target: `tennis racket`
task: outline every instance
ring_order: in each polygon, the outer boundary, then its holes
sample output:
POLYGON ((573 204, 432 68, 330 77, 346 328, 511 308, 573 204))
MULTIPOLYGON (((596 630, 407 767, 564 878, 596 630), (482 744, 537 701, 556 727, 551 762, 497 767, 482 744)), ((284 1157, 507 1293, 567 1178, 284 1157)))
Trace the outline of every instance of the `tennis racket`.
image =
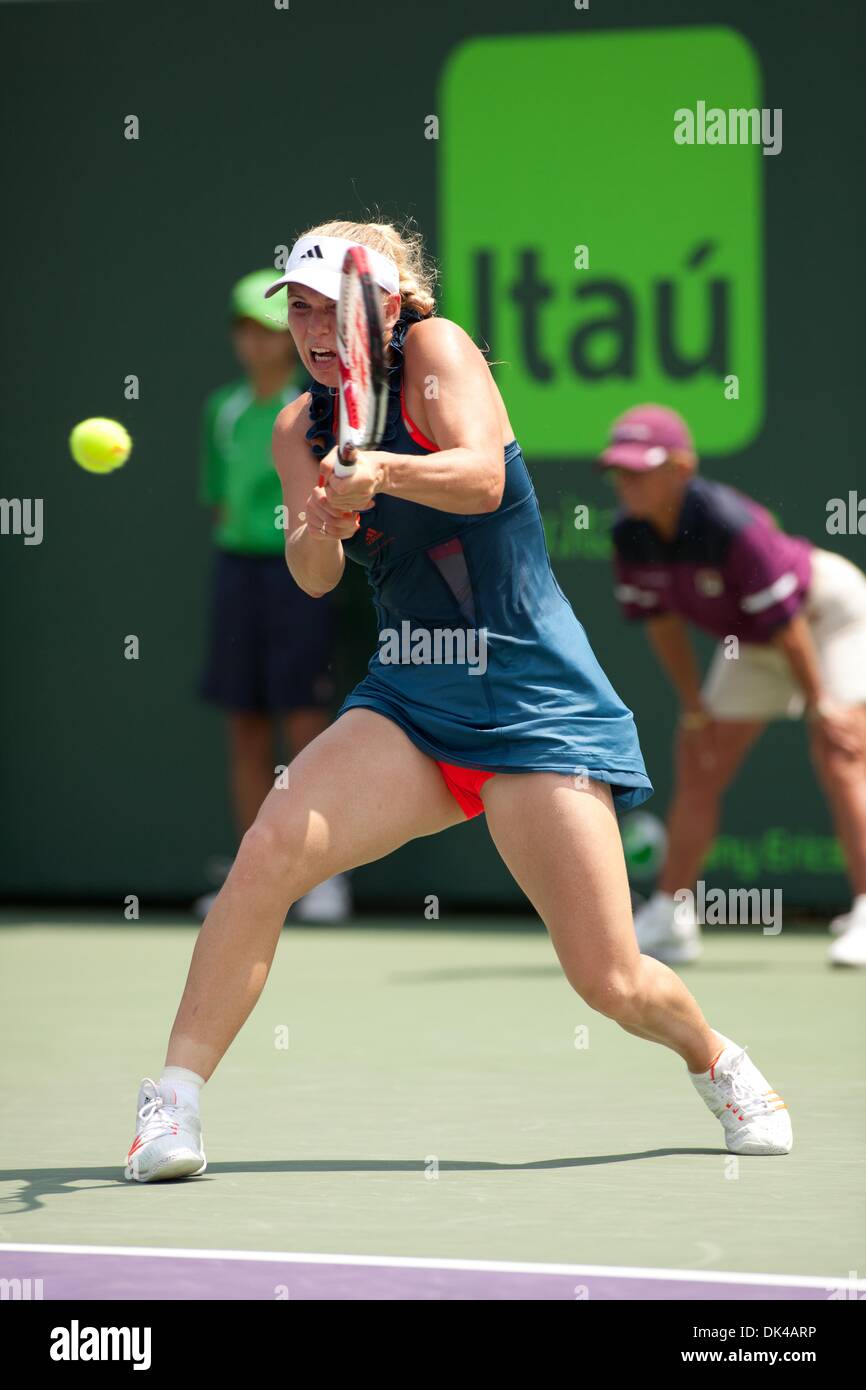
POLYGON ((353 449, 374 448, 380 442, 385 426, 388 398, 388 388, 379 290, 373 278, 365 248, 358 245, 348 248, 343 262, 336 323, 338 366, 340 380, 339 399, 338 459, 334 468, 335 476, 350 476, 355 464, 345 456, 353 449))

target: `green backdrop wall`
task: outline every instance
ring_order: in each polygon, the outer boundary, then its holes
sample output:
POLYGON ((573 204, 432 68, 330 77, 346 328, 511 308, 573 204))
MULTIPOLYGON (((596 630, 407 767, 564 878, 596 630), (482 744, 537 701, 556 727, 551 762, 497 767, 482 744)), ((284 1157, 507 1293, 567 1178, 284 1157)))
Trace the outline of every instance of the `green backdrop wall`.
MULTIPOLYGON (((44 499, 43 543, 0 535, 3 646, 0 889, 7 897, 172 899, 201 892, 207 856, 232 849, 220 718, 195 698, 209 557, 208 519, 195 500, 198 416, 203 395, 235 373, 224 328, 227 287, 313 220, 377 207, 397 219, 411 213, 443 259, 444 307, 485 334, 537 484, 557 574, 620 694, 634 707, 657 795, 647 809, 664 814, 674 707, 638 633, 622 625, 612 597, 604 534, 611 496, 589 466, 607 418, 628 401, 663 394, 695 421, 706 472, 746 489, 774 510, 784 525, 864 562, 864 536, 826 536, 826 501, 863 486, 861 407, 862 346, 861 5, 658 0, 648 29, 644 2, 526 5, 520 0, 442 0, 436 6, 295 0, 288 7, 215 0, 207 4, 0 4, 3 190, 2 496, 44 499), (707 282, 726 278, 731 296, 729 370, 741 374, 741 401, 723 403, 717 363, 685 381, 663 373, 651 351, 651 288, 666 278, 680 286, 684 345, 699 356, 707 282), (582 375, 564 356, 576 323, 604 302, 579 290, 610 278, 625 283, 642 318, 632 376, 582 375), (701 100, 783 109, 784 149, 773 158, 751 149, 673 151, 672 108, 701 100), (70 464, 65 442, 71 424, 92 413, 122 418, 136 439, 132 462, 111 478, 91 478, 70 464), (521 253, 535 253, 558 297, 543 327, 553 376, 539 379, 516 327, 521 253), (477 276, 491 264, 500 322, 482 322, 477 276), (577 243, 589 244, 589 269, 562 263, 577 243), (140 660, 123 659, 126 635, 140 637, 140 660), (123 398, 128 375, 140 378, 140 400, 123 398), (576 506, 590 507, 590 528, 575 530, 576 506), (139 117, 139 139, 124 139, 126 116, 139 117)), ((715 882, 773 882, 804 905, 843 902, 847 889, 808 765, 802 727, 772 728, 730 797, 710 874, 715 882)), ((411 846, 355 876, 361 902, 518 902, 481 822, 411 846)), ((361 576, 353 574, 340 597, 345 627, 337 677, 344 690, 361 672, 376 635, 361 576)), ((612 348, 598 338, 596 366, 612 348)))

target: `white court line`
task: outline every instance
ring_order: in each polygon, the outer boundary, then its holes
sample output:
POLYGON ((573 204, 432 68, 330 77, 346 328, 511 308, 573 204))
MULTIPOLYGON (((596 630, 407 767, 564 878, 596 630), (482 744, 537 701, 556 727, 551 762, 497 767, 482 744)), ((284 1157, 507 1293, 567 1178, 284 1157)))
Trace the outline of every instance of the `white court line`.
POLYGON ((0 1243, 0 1252, 53 1253, 163 1258, 210 1259, 267 1262, 475 1271, 498 1273, 574 1275, 655 1280, 682 1280, 700 1283, 723 1283, 745 1285, 774 1285, 786 1287, 815 1287, 866 1291, 866 1279, 825 1275, 810 1276, 616 1266, 582 1265, 413 1257, 370 1256, 312 1253, 82 1245, 0 1243))

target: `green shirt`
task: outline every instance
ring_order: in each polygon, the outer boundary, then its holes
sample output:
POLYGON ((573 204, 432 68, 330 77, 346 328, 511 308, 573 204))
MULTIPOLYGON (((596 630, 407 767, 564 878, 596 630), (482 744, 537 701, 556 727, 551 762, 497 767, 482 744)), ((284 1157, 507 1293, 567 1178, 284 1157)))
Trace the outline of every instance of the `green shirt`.
POLYGON ((224 550, 258 555, 281 554, 284 548, 285 530, 275 525, 282 502, 281 485, 272 461, 271 440, 274 422, 280 410, 300 394, 299 386, 291 379, 280 392, 267 400, 257 400, 249 383, 243 380, 220 388, 210 394, 205 402, 203 419, 200 496, 203 503, 221 508, 221 516, 215 532, 215 543, 224 550))

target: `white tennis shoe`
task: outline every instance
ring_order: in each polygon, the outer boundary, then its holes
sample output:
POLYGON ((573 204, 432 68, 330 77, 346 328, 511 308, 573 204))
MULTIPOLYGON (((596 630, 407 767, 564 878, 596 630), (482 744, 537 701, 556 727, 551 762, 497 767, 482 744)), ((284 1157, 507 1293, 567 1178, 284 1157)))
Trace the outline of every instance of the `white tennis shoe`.
POLYGON ((856 917, 850 913, 849 919, 840 934, 836 935, 828 950, 828 961, 833 966, 866 967, 866 913, 856 917))
POLYGON ((136 1134, 128 1153, 124 1175, 130 1181, 149 1182, 185 1177, 204 1172, 206 1167, 200 1119, 193 1107, 178 1102, 177 1094, 170 1085, 159 1085, 148 1077, 142 1081, 138 1096, 136 1134))
POLYGON ((727 1147, 732 1153, 745 1155, 784 1154, 791 1150, 793 1141, 790 1117, 786 1106, 742 1048, 723 1035, 716 1034, 726 1046, 708 1072, 689 1075, 698 1093, 723 1125, 727 1147))
POLYGON ((835 937, 843 935, 852 927, 858 925, 866 925, 866 894, 860 894, 855 897, 850 910, 831 919, 829 926, 830 934, 835 937))
POLYGON ((640 907, 634 915, 634 925, 640 952, 670 965, 689 963, 699 958, 702 949, 699 928, 693 912, 686 903, 677 904, 672 896, 656 892, 651 899, 640 907))

